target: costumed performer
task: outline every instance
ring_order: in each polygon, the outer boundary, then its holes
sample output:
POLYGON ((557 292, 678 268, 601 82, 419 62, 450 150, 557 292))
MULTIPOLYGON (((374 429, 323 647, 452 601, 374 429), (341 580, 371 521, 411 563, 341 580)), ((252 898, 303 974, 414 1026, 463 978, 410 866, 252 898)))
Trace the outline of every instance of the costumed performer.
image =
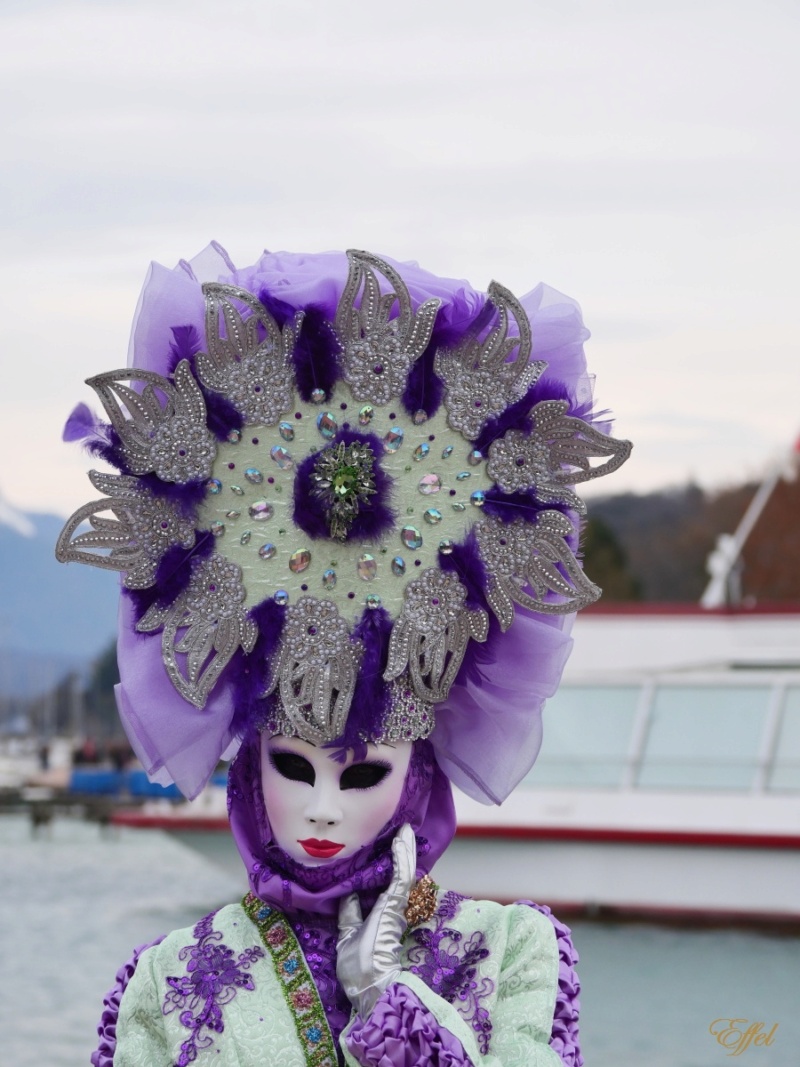
POLYGON ((451 782, 484 803, 500 803, 531 769, 541 742, 541 708, 558 683, 571 642, 567 627, 574 612, 600 595, 575 558, 584 505, 573 486, 619 467, 631 450, 594 411, 582 346, 587 335, 575 302, 541 285, 520 301, 494 281, 487 292, 364 252, 263 256, 253 267, 237 270, 215 243, 190 263, 150 269, 134 324, 129 367, 90 379, 108 421, 79 404, 64 430, 120 472, 89 474, 101 497, 76 511, 59 538, 57 557, 121 571, 118 710, 134 749, 154 782, 175 782, 190 799, 204 787, 221 757, 233 755, 228 788, 230 824, 251 884, 246 898, 134 952, 106 1000, 95 1067, 359 1065, 363 1067, 488 1067, 579 1066, 576 958, 567 930, 543 906, 471 900, 435 885, 429 874, 456 831, 451 782))

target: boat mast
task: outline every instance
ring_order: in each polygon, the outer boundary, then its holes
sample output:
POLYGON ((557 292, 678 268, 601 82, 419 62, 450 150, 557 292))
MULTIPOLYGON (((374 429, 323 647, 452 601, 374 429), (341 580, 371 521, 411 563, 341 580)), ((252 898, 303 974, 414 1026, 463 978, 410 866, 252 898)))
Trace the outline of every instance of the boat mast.
POLYGON ((760 518, 776 486, 782 478, 793 479, 797 474, 797 458, 800 453, 800 437, 799 436, 789 455, 776 462, 759 487, 733 535, 723 533, 718 536, 715 547, 709 555, 706 568, 711 577, 700 599, 701 606, 706 609, 718 608, 727 604, 736 605, 741 603, 741 590, 739 561, 746 542, 760 518))

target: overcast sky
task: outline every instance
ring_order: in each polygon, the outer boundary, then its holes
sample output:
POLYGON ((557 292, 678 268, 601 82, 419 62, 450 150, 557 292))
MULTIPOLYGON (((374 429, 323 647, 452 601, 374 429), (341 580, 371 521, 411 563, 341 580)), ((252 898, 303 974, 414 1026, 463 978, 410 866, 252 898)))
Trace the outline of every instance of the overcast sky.
POLYGON ((0 494, 22 510, 68 513, 92 495, 80 449, 59 442, 63 422, 77 400, 94 401, 84 377, 124 365, 131 318, 149 260, 171 265, 216 239, 244 266, 265 248, 306 251, 360 246, 485 286, 493 276, 520 294, 543 280, 578 299, 593 335, 587 349, 600 404, 614 408, 618 433, 636 441, 629 464, 597 489, 643 491, 694 479, 709 488, 756 475, 791 445, 800 429, 800 332, 798 328, 800 7, 795 0, 655 0, 404 1, 393 5, 346 0, 182 0, 86 2, 0 0, 3 248, 0 272, 4 330, 0 403, 0 494))

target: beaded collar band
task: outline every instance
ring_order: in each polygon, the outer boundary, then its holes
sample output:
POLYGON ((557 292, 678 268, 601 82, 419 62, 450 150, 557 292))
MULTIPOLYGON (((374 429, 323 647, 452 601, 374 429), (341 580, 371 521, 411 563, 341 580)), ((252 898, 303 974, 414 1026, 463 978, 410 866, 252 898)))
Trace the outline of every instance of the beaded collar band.
POLYGON ((487 294, 357 250, 342 256, 299 257, 301 280, 290 257, 269 257, 241 271, 201 284, 190 264, 182 264, 185 298, 165 313, 155 273, 143 298, 150 316, 134 336, 134 366, 89 379, 106 412, 104 423, 80 404, 67 423, 66 439, 81 438, 119 473, 89 472, 100 497, 77 510, 59 536, 56 557, 120 571, 136 635, 160 642, 160 659, 178 698, 199 713, 224 690, 231 693, 229 723, 236 734, 255 724, 318 743, 428 736, 433 705, 446 699, 472 643, 485 643, 491 625, 508 630, 518 606, 543 616, 570 614, 600 596, 574 556, 584 505, 572 487, 618 468, 630 453, 630 442, 613 439, 593 419, 584 379, 536 357, 536 329, 523 305, 494 281, 487 294))

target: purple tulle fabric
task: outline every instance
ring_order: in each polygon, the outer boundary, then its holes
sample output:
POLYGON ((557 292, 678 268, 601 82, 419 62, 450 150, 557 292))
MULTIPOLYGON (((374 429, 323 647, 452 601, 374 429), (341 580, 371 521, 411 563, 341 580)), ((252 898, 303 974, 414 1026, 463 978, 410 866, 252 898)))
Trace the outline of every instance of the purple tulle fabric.
POLYGON ((541 746, 542 734, 541 715, 545 700, 554 695, 573 643, 569 633, 573 616, 539 616, 517 606, 515 621, 505 635, 493 624, 487 642, 475 648, 469 660, 465 660, 446 701, 436 706, 436 725, 431 737, 439 766, 464 793, 483 803, 501 804, 531 769, 541 746))
POLYGON ((552 923, 556 936, 559 955, 559 977, 550 1042, 550 1047, 554 1049, 566 1067, 582 1067, 584 1059, 581 1053, 579 1039, 580 983, 575 967, 580 958, 572 942, 570 928, 558 920, 547 906, 537 904, 530 901, 518 901, 544 914, 552 923))
MULTIPOLYGON (((518 610, 518 620, 480 668, 480 681, 460 680, 437 715, 437 729, 433 741, 443 769, 468 794, 486 803, 502 801, 529 769, 540 745, 540 705, 556 688, 569 647, 566 618, 528 617, 518 610)), ((213 243, 190 263, 183 261, 173 270, 152 264, 136 312, 128 364, 167 375, 174 364, 175 329, 204 336, 204 301, 200 283, 211 280, 239 285, 254 293, 268 292, 274 300, 298 309, 312 305, 332 320, 347 277, 347 256, 339 252, 316 254, 265 253, 253 266, 237 270, 219 245, 213 243)), ((123 602, 118 655, 122 680, 117 691, 120 714, 134 749, 152 778, 164 785, 174 781, 190 799, 200 791, 223 753, 235 751, 234 704, 228 684, 218 684, 201 713, 178 694, 162 669, 161 633, 134 635, 130 607, 123 602)), ((578 408, 591 408, 592 391, 582 348, 587 336, 577 303, 541 284, 520 300, 531 322, 534 358, 548 361, 547 377, 557 381, 578 408)), ((387 261, 399 269, 415 306, 434 296, 442 300, 436 326, 456 340, 485 305, 485 296, 461 280, 440 278, 411 263, 387 261)), ((78 436, 92 433, 92 418, 82 411, 74 415, 69 433, 78 436)), ((464 664, 479 654, 480 646, 472 642, 464 664)))
POLYGON ((472 1067, 472 1061, 457 1038, 439 1023, 411 989, 399 983, 390 986, 378 1001, 366 1023, 358 1018, 346 1039, 347 1050, 354 1056, 362 1067, 472 1067))
POLYGON ((153 941, 137 947, 132 956, 118 971, 115 977, 115 983, 104 999, 104 1008, 97 1031, 100 1039, 98 1047, 92 1054, 90 1060, 93 1067, 113 1067, 113 1060, 116 1047, 116 1027, 121 999, 136 969, 140 955, 147 949, 159 944, 164 938, 160 937, 153 941))
POLYGON ((325 916, 337 916, 340 897, 358 891, 364 908, 370 908, 378 894, 388 885, 392 874, 391 843, 400 826, 409 822, 417 838, 417 878, 429 872, 451 841, 456 827, 455 812, 450 784, 436 763, 430 743, 422 740, 414 743, 412 755, 398 808, 374 841, 351 857, 316 867, 306 867, 293 861, 274 841, 264 802, 261 782, 260 741, 257 737, 244 742, 230 770, 228 790, 229 814, 232 832, 247 871, 252 891, 261 899, 274 905, 290 917, 297 911, 313 912, 325 916))

